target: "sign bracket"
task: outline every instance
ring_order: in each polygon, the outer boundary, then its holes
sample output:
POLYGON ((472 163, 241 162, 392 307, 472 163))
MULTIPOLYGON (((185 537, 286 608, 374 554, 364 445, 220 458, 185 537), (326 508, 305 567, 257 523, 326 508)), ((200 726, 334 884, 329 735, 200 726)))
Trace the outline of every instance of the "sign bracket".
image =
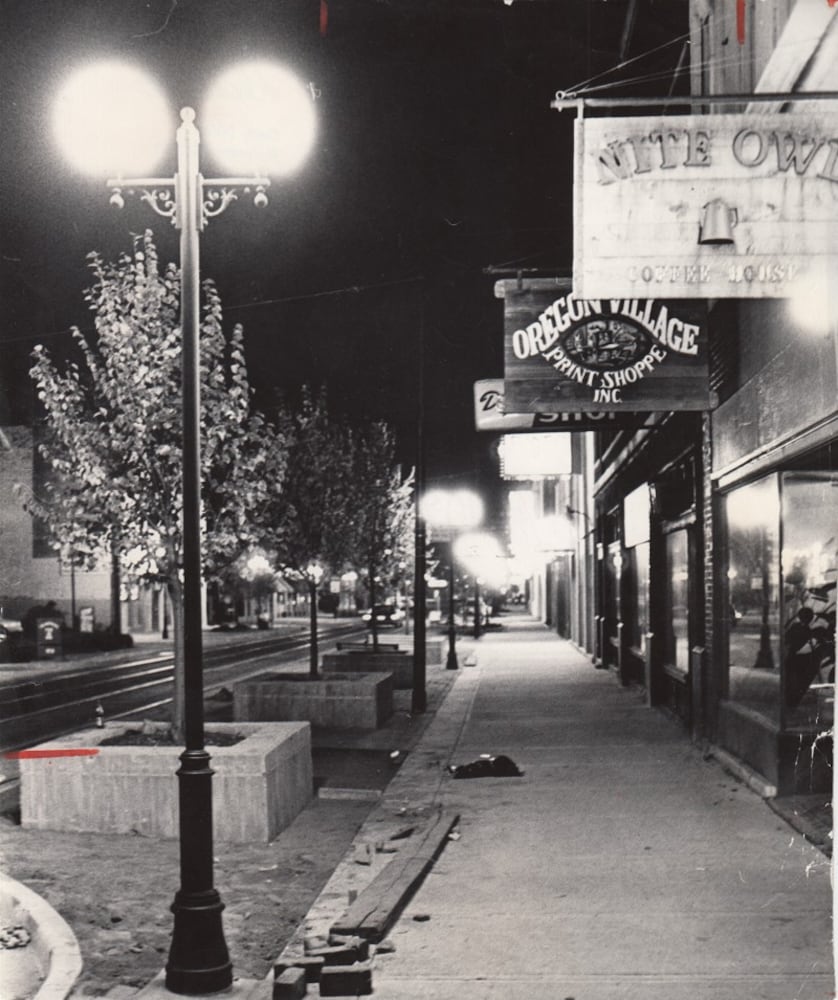
POLYGON ((578 119, 584 118, 584 109, 626 107, 659 107, 686 106, 691 107, 718 104, 790 103, 816 101, 838 101, 838 91, 784 92, 772 92, 740 94, 670 95, 657 97, 641 96, 588 97, 570 92, 558 91, 549 106, 559 111, 576 108, 578 119))

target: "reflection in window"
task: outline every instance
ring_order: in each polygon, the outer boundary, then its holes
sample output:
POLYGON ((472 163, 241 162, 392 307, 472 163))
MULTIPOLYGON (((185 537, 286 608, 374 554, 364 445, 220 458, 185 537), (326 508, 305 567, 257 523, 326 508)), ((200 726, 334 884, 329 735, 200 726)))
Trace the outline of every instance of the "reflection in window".
POLYGON ((625 607, 622 612, 625 629, 624 640, 628 645, 642 654, 646 648, 646 635, 649 629, 649 542, 644 542, 626 551, 627 565, 625 596, 625 607))
POLYGON ((779 663, 778 634, 780 618, 779 597, 779 501, 777 477, 772 476, 731 492, 726 498, 729 555, 727 572, 729 621, 728 640, 729 696, 779 722, 779 663))
POLYGON ((685 672, 689 670, 688 597, 688 560, 689 550, 687 529, 680 529, 667 535, 665 547, 666 567, 666 587, 664 617, 664 662, 685 672))
POLYGON ((835 660, 836 554, 838 547, 838 492, 828 475, 790 475, 784 476, 782 491, 783 533, 782 567, 783 571, 784 655, 783 687, 787 726, 800 727, 831 725, 833 690, 818 686, 833 681, 835 660))

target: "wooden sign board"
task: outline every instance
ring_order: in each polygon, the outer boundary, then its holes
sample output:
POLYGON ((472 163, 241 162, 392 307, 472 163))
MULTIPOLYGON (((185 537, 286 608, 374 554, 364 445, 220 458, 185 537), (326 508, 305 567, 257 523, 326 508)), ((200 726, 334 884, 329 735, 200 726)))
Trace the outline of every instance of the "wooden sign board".
POLYGON ((480 380, 474 383, 474 398, 475 426, 478 431, 489 431, 506 433, 536 433, 548 431, 560 432, 605 430, 609 429, 616 430, 629 426, 636 427, 644 422, 646 414, 623 414, 613 411, 589 412, 520 413, 508 412, 505 402, 505 382, 501 378, 480 380))
POLYGON ((581 298, 616 297, 669 299, 790 297, 838 274, 838 114, 792 112, 785 114, 743 114, 579 119, 575 126, 574 237, 573 292, 581 298))
POLYGON ((550 279, 536 279, 522 282, 507 280, 496 293, 505 300, 504 386, 506 407, 516 413, 708 410, 714 405, 708 382, 706 310, 703 302, 624 299, 579 299, 569 290, 569 283, 550 279))

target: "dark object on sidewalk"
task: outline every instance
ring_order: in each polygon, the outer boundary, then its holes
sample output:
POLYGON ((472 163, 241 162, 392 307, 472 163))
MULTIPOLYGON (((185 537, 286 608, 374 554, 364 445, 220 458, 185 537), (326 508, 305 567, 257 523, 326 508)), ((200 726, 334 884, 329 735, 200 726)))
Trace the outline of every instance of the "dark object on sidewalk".
POLYGON ((482 757, 475 761, 461 765, 451 765, 447 768, 455 779, 461 779, 491 777, 502 777, 523 776, 524 772, 520 770, 511 758, 503 754, 495 756, 488 756, 482 757))
POLYGON ((231 690, 225 687, 221 687, 218 691, 211 695, 209 700, 224 702, 233 702, 233 694, 231 690))

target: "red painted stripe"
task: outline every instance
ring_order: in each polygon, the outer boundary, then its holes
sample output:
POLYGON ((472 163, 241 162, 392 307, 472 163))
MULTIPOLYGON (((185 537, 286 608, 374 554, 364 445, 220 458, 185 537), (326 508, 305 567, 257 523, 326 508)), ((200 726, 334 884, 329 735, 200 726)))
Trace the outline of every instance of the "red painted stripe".
POLYGON ((52 758, 71 757, 94 756, 99 753, 99 748, 74 748, 70 749, 39 749, 25 750, 3 753, 4 759, 33 759, 52 758))
POLYGON ((737 0, 736 21, 737 19, 737 39, 739 44, 742 45, 745 43, 746 31, 746 0, 737 0))

